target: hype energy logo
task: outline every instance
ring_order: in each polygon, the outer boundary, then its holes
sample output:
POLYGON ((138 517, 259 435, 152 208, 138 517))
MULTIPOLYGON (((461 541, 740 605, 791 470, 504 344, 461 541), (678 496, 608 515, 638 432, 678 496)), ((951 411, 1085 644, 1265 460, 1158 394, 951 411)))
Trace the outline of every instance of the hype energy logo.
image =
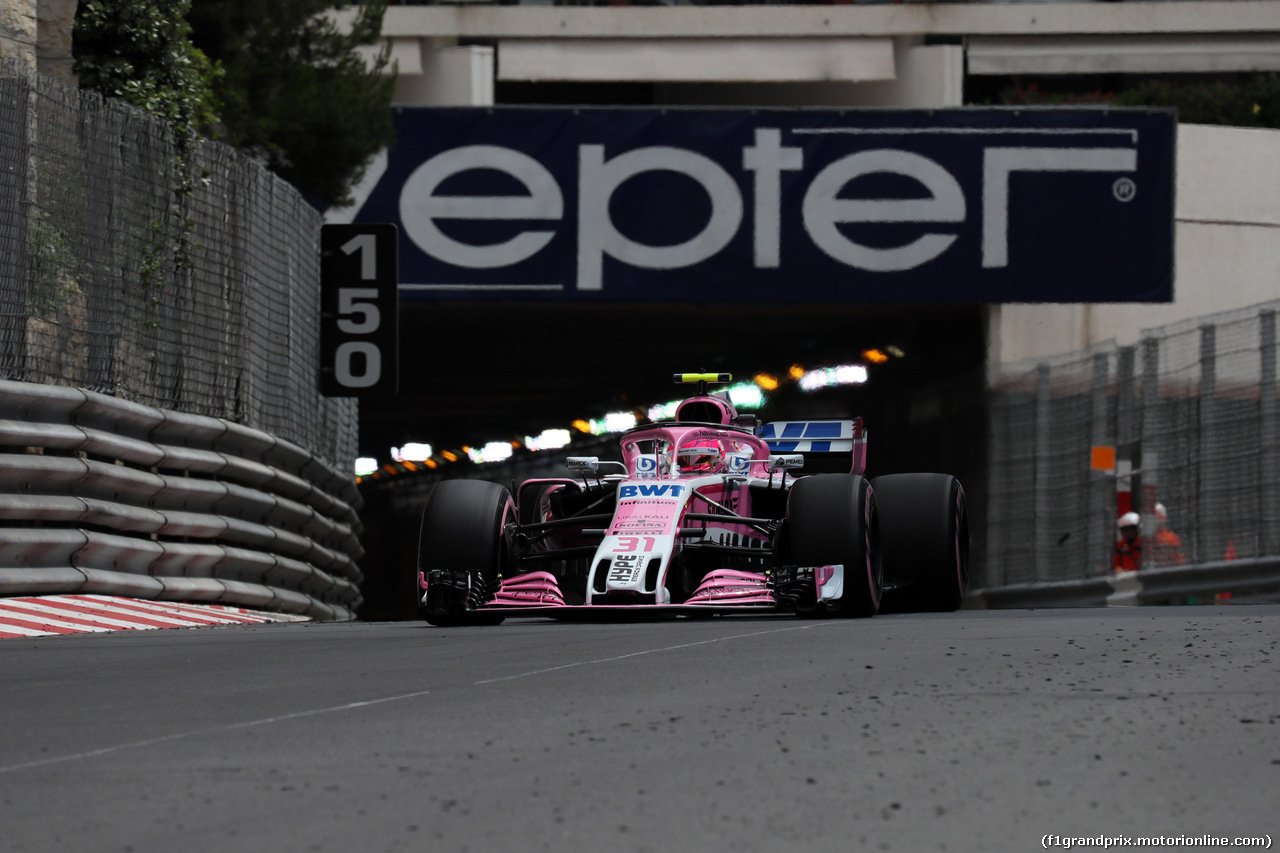
POLYGON ((482 297, 549 299, 958 302, 1169 301, 1172 297, 1175 114, 1158 109, 959 109, 930 111, 502 109, 404 109, 397 113, 398 140, 356 221, 386 221, 400 225, 401 298, 482 297))

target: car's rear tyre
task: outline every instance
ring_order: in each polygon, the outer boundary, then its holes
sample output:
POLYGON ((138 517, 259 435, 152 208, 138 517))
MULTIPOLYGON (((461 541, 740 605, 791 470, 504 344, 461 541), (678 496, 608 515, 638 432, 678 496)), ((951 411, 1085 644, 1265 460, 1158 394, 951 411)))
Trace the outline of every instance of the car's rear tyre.
POLYGON ((505 618, 500 612, 475 611, 491 590, 495 590, 508 553, 504 532, 505 525, 514 519, 515 507, 509 491, 498 484, 479 480, 451 480, 439 483, 431 490, 424 508, 419 540, 419 568, 428 579, 437 570, 449 578, 448 582, 429 583, 422 611, 426 621, 436 626, 497 625, 505 618))
POLYGON ((890 586, 885 592, 882 610, 896 612, 915 611, 946 612, 955 611, 961 606, 967 588, 969 535, 965 493, 959 481, 951 475, 928 473, 882 475, 871 481, 877 498, 884 570, 890 586))
POLYGON ((785 559, 798 566, 844 565, 844 592, 839 600, 820 605, 821 610, 808 612, 801 611, 801 615, 817 615, 824 612, 856 617, 869 617, 876 613, 880 605, 882 578, 878 533, 876 497, 868 482, 861 476, 852 474, 819 474, 798 479, 790 490, 786 510, 785 559))

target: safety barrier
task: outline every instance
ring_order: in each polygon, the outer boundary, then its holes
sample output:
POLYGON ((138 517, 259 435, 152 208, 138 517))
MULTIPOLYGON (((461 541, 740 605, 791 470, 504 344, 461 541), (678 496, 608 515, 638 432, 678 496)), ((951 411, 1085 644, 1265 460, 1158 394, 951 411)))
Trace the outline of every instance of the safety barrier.
POLYGON ((1189 564, 1206 565, 1223 559, 1280 558, 1280 346, 1277 328, 1279 300, 1142 330, 1140 342, 1128 347, 1105 341, 1085 350, 1040 360, 998 365, 988 392, 989 431, 985 546, 974 561, 975 583, 988 589, 1110 575, 1118 515, 1131 509, 1142 515, 1142 537, 1150 544, 1160 525, 1180 537, 1180 550, 1189 564))
POLYGON ((0 595, 81 592, 184 601, 217 602, 303 614, 321 620, 352 619, 360 600, 360 496, 354 482, 302 447, 224 419, 158 409, 77 388, 0 380, 0 595))
POLYGON ((1212 562, 1195 565, 1154 568, 1107 577, 1065 581, 1018 584, 970 591, 965 601, 965 609, 998 609, 1162 605, 1220 601, 1226 599, 1237 602, 1257 598, 1280 599, 1280 558, 1271 557, 1212 562))

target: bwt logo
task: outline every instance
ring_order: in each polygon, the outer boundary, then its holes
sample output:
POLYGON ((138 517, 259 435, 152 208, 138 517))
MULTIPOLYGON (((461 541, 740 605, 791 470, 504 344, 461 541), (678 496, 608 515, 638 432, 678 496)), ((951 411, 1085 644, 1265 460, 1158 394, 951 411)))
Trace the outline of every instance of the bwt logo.
POLYGON ((680 496, 686 487, 682 485, 625 485, 620 487, 618 494, 619 499, 643 497, 670 497, 675 498, 680 496))
MULTIPOLYGON (((753 144, 742 148, 741 171, 749 174, 749 199, 745 200, 738 182, 722 164, 693 150, 669 146, 643 146, 606 159, 603 144, 577 145, 577 289, 601 291, 605 256, 637 268, 663 270, 683 268, 705 261, 723 250, 738 233, 749 214, 754 266, 762 270, 781 267, 782 175, 805 170, 804 148, 783 143, 780 128, 755 128, 753 144), (678 173, 695 181, 710 197, 710 214, 696 235, 674 245, 646 245, 623 234, 611 219, 610 204, 614 192, 631 178, 660 170, 678 173)), ((870 272, 898 272, 917 268, 941 256, 958 238, 957 227, 973 214, 959 180, 936 161, 913 151, 881 147, 852 152, 826 165, 807 183, 800 212, 804 230, 814 245, 829 257, 849 267, 870 272), (918 184, 923 196, 910 198, 841 198, 842 189, 859 177, 877 174, 900 176, 918 184), (860 223, 918 223, 920 234, 894 247, 873 247, 855 241, 837 226, 860 223)), ((534 220, 556 222, 565 219, 564 192, 553 174, 535 158, 504 146, 476 144, 446 150, 419 166, 404 184, 399 203, 401 220, 409 238, 425 253, 444 263, 474 270, 514 266, 539 254, 557 234, 543 226, 527 228, 500 242, 477 244, 457 240, 441 231, 437 220, 534 220), (438 195, 442 182, 470 170, 496 170, 518 181, 528 194, 505 196, 438 195)), ((1008 267, 1009 186, 1016 173, 1135 172, 1138 152, 1134 147, 987 147, 981 149, 981 267, 1008 267)), ((1119 202, 1134 197, 1116 192, 1119 202)))

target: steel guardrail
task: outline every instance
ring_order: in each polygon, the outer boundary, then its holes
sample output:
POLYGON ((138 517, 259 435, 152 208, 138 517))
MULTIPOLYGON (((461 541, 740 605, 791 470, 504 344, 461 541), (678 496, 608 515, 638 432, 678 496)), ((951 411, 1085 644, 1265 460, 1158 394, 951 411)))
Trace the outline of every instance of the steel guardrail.
POLYGON ((77 388, 0 380, 0 595, 82 592, 189 601, 217 602, 297 613, 324 620, 352 619, 360 600, 360 497, 352 477, 344 476, 301 446, 224 419, 158 409, 77 388))
POLYGON ((1280 557, 1260 557, 1189 565, 1152 568, 1116 575, 1077 580, 1019 584, 990 588, 970 590, 964 605, 966 609, 1004 609, 1119 606, 1156 606, 1280 596, 1280 557))

